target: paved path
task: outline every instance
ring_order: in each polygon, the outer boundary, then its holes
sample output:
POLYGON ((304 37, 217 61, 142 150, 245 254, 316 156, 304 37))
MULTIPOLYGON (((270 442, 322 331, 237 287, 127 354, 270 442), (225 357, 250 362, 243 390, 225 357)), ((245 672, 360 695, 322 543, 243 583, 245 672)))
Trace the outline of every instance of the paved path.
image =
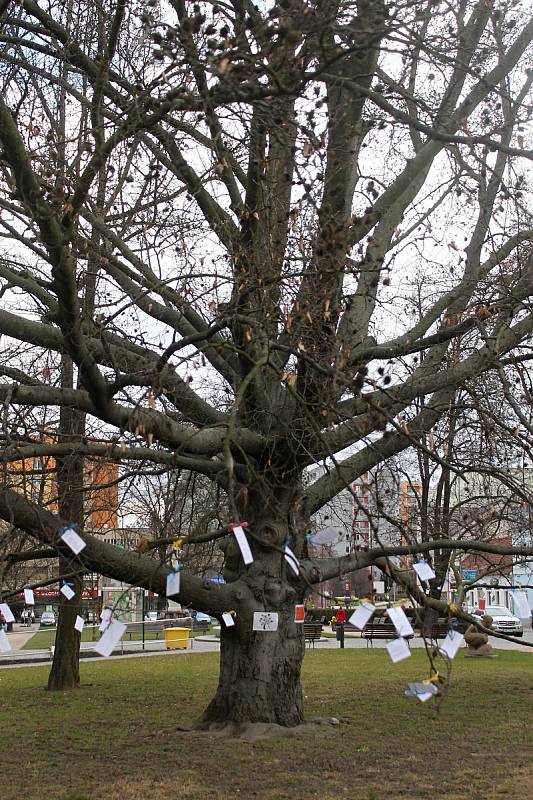
MULTIPOLYGON (((190 647, 186 650, 166 650, 164 641, 156 640, 145 641, 145 650, 142 649, 142 641, 122 641, 112 658, 130 658, 145 657, 157 655, 173 655, 192 654, 219 651, 219 640, 213 636, 199 636, 190 641, 190 647)), ((35 650, 16 650, 14 646, 21 648, 34 632, 16 631, 8 635, 13 649, 12 653, 0 654, 0 668, 9 668, 27 666, 40 663, 50 663, 51 655, 49 649, 35 650)), ((491 637, 491 642, 496 649, 508 649, 533 653, 533 630, 529 629, 524 632, 523 644, 516 644, 491 637)), ((345 642, 345 649, 371 649, 370 645, 358 635, 346 637, 345 642)), ((324 638, 316 644, 316 649, 340 649, 339 644, 335 638, 324 638)), ((81 647, 83 659, 95 657, 92 652, 93 642, 82 642, 81 647)), ((424 648, 424 641, 417 637, 411 641, 411 648, 416 649, 424 648)), ((387 645, 387 640, 376 640, 373 645, 374 649, 383 648, 387 645)))
POLYGON ((21 625, 15 623, 12 632, 7 634, 8 640, 13 651, 19 651, 34 635, 39 629, 39 624, 34 624, 31 628, 21 625))

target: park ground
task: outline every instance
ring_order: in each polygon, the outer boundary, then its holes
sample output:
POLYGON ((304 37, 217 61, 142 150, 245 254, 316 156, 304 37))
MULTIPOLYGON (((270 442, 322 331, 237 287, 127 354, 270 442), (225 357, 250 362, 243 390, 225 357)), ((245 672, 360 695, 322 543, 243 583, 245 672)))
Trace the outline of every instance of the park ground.
POLYGON ((261 799, 387 800, 395 798, 468 800, 476 798, 518 800, 533 797, 533 654, 501 651, 494 660, 474 661, 459 654, 454 663, 451 686, 439 707, 432 700, 424 705, 403 695, 406 682, 427 676, 427 659, 422 651, 414 652, 412 658, 393 666, 386 652, 354 650, 307 651, 303 674, 307 716, 337 716, 340 726, 312 726, 307 734, 291 739, 271 738, 252 742, 181 732, 177 726, 189 724, 199 715, 215 689, 218 670, 218 654, 176 655, 82 663, 82 689, 69 693, 46 693, 47 666, 0 670, 0 757, 2 765, 1 800, 173 800, 255 798, 261 799))

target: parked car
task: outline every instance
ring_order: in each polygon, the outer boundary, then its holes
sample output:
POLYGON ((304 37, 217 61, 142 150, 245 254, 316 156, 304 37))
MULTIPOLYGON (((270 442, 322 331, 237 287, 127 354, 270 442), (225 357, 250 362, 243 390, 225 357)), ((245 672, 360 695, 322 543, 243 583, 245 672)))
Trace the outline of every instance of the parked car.
POLYGON ((196 622, 207 622, 208 626, 212 624, 212 620, 210 616, 206 613, 200 612, 193 610, 191 613, 192 619, 196 622))
POLYGON ((157 616, 157 611, 150 611, 145 614, 145 621, 148 622, 157 622, 158 617, 157 616))
POLYGON ((56 623, 55 613, 50 611, 44 611, 41 616, 40 621, 40 626, 54 626, 56 623))
POLYGON ((503 606, 488 606, 483 610, 477 610, 474 616, 481 617, 487 615, 491 616, 493 620, 492 624, 492 628, 499 633, 505 633, 519 637, 523 637, 523 628, 521 620, 512 614, 510 610, 503 606))

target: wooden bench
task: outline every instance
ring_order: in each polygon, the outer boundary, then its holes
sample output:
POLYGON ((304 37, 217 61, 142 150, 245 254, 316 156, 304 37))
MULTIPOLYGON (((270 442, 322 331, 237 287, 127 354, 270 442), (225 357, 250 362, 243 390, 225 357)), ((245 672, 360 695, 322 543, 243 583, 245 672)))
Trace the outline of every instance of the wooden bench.
POLYGON ((318 641, 321 639, 323 626, 321 622, 304 622, 303 626, 304 632, 304 636, 305 642, 314 647, 316 641, 318 641))
POLYGON ((193 621, 192 626, 192 632, 207 633, 210 627, 209 623, 205 619, 200 621, 193 621))
POLYGON ((345 633, 361 633, 360 629, 355 627, 351 623, 347 622, 344 625, 344 629, 345 633))
MULTIPOLYGON (((432 628, 431 637, 426 638, 437 639, 445 638, 451 629, 464 634, 466 627, 463 622, 457 623, 450 628, 450 621, 447 619, 439 619, 437 624, 434 624, 432 628)), ((420 635, 423 636, 423 627, 421 627, 420 635)))
MULTIPOLYGON (((386 620, 381 616, 376 619, 375 617, 367 624, 362 632, 362 638, 367 639, 367 645, 373 643, 373 639, 392 639, 397 638, 398 634, 392 622, 386 620)), ((412 639, 415 634, 411 634, 408 636, 402 637, 407 640, 412 639)))
POLYGON ((391 639, 397 636, 396 630, 393 624, 388 622, 375 621, 377 622, 369 621, 362 632, 362 638, 369 640, 376 638, 377 639, 391 639))
POLYGON ((206 620, 196 621, 189 617, 179 618, 167 620, 164 623, 165 627, 182 627, 190 629, 193 632, 207 633, 210 627, 210 623, 206 620))
MULTIPOLYGON (((153 622, 155 621, 144 621, 144 630, 145 634, 149 632, 156 634, 156 639, 158 639, 160 634, 164 629, 164 623, 161 621, 153 622)), ((139 634, 142 638, 143 622, 128 623, 124 636, 128 635, 131 642, 132 634, 139 634)))

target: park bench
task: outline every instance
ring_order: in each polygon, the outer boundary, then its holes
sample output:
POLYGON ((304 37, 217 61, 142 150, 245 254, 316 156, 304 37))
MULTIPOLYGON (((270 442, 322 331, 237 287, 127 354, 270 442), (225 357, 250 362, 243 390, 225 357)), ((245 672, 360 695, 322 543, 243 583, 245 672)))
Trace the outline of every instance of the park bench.
POLYGON ((193 621, 192 626, 192 632, 208 633, 210 626, 209 624, 205 619, 200 621, 193 621))
POLYGON ((304 622, 303 626, 304 630, 304 636, 305 642, 314 647, 316 641, 319 641, 321 638, 323 626, 321 622, 304 622))
POLYGON ((345 633, 351 632, 352 633, 361 633, 360 629, 355 627, 351 623, 347 622, 344 625, 344 629, 345 633))
MULTIPOLYGON (((382 616, 369 620, 362 633, 362 638, 366 639, 367 643, 372 646, 374 639, 394 639, 398 635, 393 624, 382 616)), ((404 637, 406 640, 413 638, 413 633, 411 635, 404 637)))
MULTIPOLYGON (((144 621, 144 630, 145 634, 149 632, 155 633, 157 639, 159 639, 159 635, 164 629, 164 623, 161 621, 144 621)), ((133 623, 128 623, 125 633, 131 641, 132 634, 137 634, 142 636, 143 626, 143 622, 137 622, 133 623)))
POLYGON ((207 633, 210 626, 207 620, 196 621, 189 617, 179 618, 164 621, 165 627, 180 627, 189 628, 193 632, 207 633))
MULTIPOLYGON (((433 625, 431 636, 426 638, 439 639, 446 637, 450 630, 450 621, 447 619, 439 619, 437 624, 433 625)), ((464 633, 466 629, 466 625, 464 623, 455 621, 455 624, 453 624, 452 629, 459 632, 464 633)), ((422 628, 421 630, 421 637, 422 635, 422 628)))

